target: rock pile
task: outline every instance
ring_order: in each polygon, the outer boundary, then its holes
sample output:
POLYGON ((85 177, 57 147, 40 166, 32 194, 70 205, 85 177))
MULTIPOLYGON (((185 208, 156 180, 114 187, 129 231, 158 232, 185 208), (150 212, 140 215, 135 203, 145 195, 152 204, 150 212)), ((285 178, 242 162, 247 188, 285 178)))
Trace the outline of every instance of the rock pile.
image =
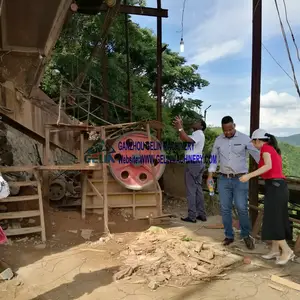
POLYGON ((139 237, 120 254, 125 261, 125 267, 115 274, 115 280, 138 277, 146 282, 151 289, 155 289, 162 285, 166 285, 185 286, 192 283, 206 280, 210 280, 216 277, 228 267, 238 262, 242 261, 242 257, 228 253, 228 252, 217 248, 210 244, 192 240, 188 237, 175 235, 159 227, 151 227, 148 231, 141 233, 139 237))

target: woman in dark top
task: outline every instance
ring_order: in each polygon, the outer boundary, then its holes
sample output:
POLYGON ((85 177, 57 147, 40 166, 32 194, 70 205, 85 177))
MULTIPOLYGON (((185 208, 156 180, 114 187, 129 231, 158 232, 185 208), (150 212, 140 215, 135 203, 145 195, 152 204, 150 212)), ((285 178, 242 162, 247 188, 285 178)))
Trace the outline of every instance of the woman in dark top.
POLYGON ((268 240, 272 241, 272 246, 271 250, 268 254, 263 256, 263 258, 268 259, 276 258, 276 264, 281 265, 285 265, 289 260, 293 260, 295 256, 292 250, 288 245, 286 240, 292 239, 292 233, 289 221, 288 206, 289 196, 289 192, 285 177, 282 171, 282 163, 281 152, 278 146, 276 138, 262 129, 258 129, 252 133, 252 142, 255 147, 260 150, 260 159, 257 170, 245 175, 240 178, 240 182, 246 182, 253 177, 260 176, 265 180, 264 217, 263 215, 262 240, 268 240), (280 248, 282 252, 280 256, 280 248))

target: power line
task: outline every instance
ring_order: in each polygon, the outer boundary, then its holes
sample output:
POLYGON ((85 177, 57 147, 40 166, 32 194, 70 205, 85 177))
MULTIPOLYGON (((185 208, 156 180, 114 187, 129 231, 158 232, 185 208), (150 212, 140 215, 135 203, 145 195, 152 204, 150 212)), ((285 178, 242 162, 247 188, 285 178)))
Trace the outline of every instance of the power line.
POLYGON ((279 20, 282 33, 284 40, 288 55, 289 60, 291 65, 291 70, 292 68, 294 82, 297 92, 300 98, 300 91, 296 76, 294 67, 290 52, 289 46, 288 44, 286 35, 281 18, 278 6, 277 0, 274 0, 275 5, 277 12, 279 20))
POLYGON ((293 32, 288 19, 287 9, 286 5, 286 1, 284 0, 283 1, 285 12, 286 21, 288 25, 291 35, 293 42, 295 46, 298 60, 300 61, 299 50, 297 45, 295 39, 293 32))
POLYGON ((181 38, 183 38, 183 34, 184 24, 184 16, 185 10, 186 0, 184 0, 183 3, 182 15, 181 26, 181 38))
POLYGON ((271 53, 263 43, 262 44, 263 47, 274 61, 283 71, 292 81, 293 83, 294 81, 294 80, 288 73, 281 65, 271 53))
MULTIPOLYGON (((274 61, 288 77, 294 84, 294 79, 292 77, 282 66, 278 61, 272 54, 268 49, 262 42, 262 46, 269 55, 274 61)), ((254 15, 255 15, 257 8, 261 0, 259 1, 258 1, 254 9, 254 15)), ((253 18, 252 21, 253 23, 253 18)), ((298 55, 298 52, 297 53, 298 55)))

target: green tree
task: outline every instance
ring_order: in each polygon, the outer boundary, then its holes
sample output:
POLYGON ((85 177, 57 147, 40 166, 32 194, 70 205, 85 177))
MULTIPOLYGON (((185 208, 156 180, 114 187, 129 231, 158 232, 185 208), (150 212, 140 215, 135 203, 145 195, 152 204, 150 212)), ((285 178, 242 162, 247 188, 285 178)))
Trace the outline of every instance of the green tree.
POLYGON ((283 172, 285 176, 289 176, 290 175, 290 171, 288 159, 286 155, 284 154, 282 154, 282 164, 283 172))
MULTIPOLYGON (((86 63, 89 58, 94 47, 98 47, 99 39, 105 18, 105 14, 99 14, 92 16, 75 14, 65 27, 56 45, 51 59, 47 66, 41 87, 49 96, 58 101, 60 92, 60 84, 63 77, 64 86, 63 93, 69 92, 70 84, 75 82, 77 76, 84 68, 86 63)), ((162 115, 165 126, 163 133, 164 139, 177 140, 178 136, 172 126, 172 120, 177 115, 181 115, 184 120, 184 124, 188 126, 193 119, 201 117, 201 109, 202 101, 198 99, 184 98, 183 94, 188 95, 210 84, 199 75, 198 65, 187 65, 186 59, 167 47, 163 54, 163 73, 162 77, 163 103, 162 115)), ((129 39, 130 73, 133 108, 133 120, 139 120, 156 119, 156 38, 152 31, 141 27, 129 18, 129 39)), ((108 68, 106 70, 108 78, 108 100, 120 105, 127 106, 126 44, 125 39, 124 15, 118 15, 114 20, 108 34, 107 45, 108 68)), ((89 88, 90 81, 93 94, 104 97, 105 92, 103 86, 103 63, 101 51, 96 56, 92 58, 90 66, 87 71, 82 87, 86 92, 89 88)), ((128 112, 117 107, 110 106, 108 121, 112 123, 128 122, 128 112)), ((103 104, 96 98, 91 98, 90 108, 98 118, 103 118, 103 104)), ((72 105, 67 103, 67 113, 84 121, 87 115, 83 111, 71 109, 72 105)), ((81 102, 83 108, 88 109, 87 98, 77 91, 77 95, 73 95, 75 102, 81 102)), ((91 121, 95 124, 103 124, 97 118, 91 117, 91 121)))

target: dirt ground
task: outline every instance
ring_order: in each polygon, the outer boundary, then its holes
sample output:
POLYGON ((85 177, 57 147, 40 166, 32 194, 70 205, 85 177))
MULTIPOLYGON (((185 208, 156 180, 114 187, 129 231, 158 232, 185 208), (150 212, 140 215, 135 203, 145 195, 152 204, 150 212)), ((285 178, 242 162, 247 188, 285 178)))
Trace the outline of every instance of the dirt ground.
MULTIPOLYGON (((230 255, 239 258, 237 262, 224 269, 212 279, 201 282, 193 282, 199 272, 192 276, 188 274, 180 274, 194 279, 186 285, 177 284, 168 280, 154 288, 145 278, 153 271, 155 263, 149 270, 149 274, 137 272, 126 278, 116 280, 116 274, 123 270, 132 253, 132 249, 139 248, 138 244, 142 237, 149 233, 149 223, 145 220, 132 220, 121 211, 114 211, 110 213, 110 222, 109 226, 112 234, 109 238, 103 236, 103 221, 100 215, 88 215, 86 221, 82 221, 78 211, 58 211, 48 208, 48 241, 43 245, 36 236, 10 240, 9 245, 1 246, 2 251, 1 259, 7 263, 12 268, 16 275, 12 280, 0 282, 0 299, 35 300, 67 300, 71 299, 94 300, 100 299, 119 300, 145 300, 149 299, 162 300, 166 299, 179 300, 185 299, 214 300, 270 299, 275 300, 279 299, 292 300, 300 299, 300 292, 288 288, 271 281, 271 276, 276 275, 300 283, 300 267, 299 262, 290 263, 284 267, 276 267, 273 262, 266 262, 260 259, 260 255, 268 251, 263 243, 258 242, 255 250, 250 255, 238 238, 221 261, 225 261, 230 255), (250 257, 251 263, 246 265, 244 257, 250 257), (127 257, 121 255, 125 251, 129 251, 127 257)), ((180 216, 186 212, 186 204, 180 200, 168 198, 164 204, 165 212, 172 213, 177 217, 171 219, 171 225, 161 226, 163 230, 161 236, 172 236, 164 239, 169 243, 169 239, 177 240, 181 247, 189 243, 208 245, 214 249, 221 249, 220 243, 223 238, 223 230, 217 229, 206 229, 205 225, 220 223, 220 216, 211 216, 206 223, 187 224, 180 221, 180 216)), ((143 256, 139 256, 142 263, 150 259, 157 249, 162 247, 163 242, 153 233, 143 256), (152 242, 154 246, 149 251, 152 242)), ((174 257, 173 265, 179 260, 174 257)))

